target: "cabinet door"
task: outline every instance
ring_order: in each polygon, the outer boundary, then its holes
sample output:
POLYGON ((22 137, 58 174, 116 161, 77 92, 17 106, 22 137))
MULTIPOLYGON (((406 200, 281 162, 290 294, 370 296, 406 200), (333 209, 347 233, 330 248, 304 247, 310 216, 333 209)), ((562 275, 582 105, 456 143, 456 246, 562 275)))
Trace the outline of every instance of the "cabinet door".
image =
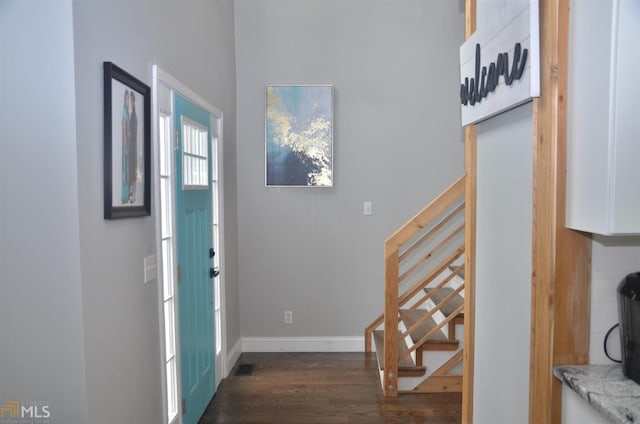
POLYGON ((567 133, 567 227, 598 234, 640 234, 640 175, 638 163, 640 156, 640 88, 639 79, 640 65, 640 0, 614 0, 610 1, 574 1, 570 10, 567 133))
POLYGON ((613 174, 612 189, 611 233, 640 233, 640 38, 640 0, 620 0, 615 26, 618 30, 613 32, 617 60, 612 68, 612 91, 610 124, 612 137, 615 143, 615 150, 612 162, 613 174))

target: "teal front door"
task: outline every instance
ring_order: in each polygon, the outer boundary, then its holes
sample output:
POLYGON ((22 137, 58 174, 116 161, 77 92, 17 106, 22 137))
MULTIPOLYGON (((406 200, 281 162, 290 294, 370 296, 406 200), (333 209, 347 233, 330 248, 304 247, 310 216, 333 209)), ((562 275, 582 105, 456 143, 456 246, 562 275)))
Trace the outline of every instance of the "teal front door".
POLYGON ((215 394, 214 301, 213 280, 218 272, 213 267, 212 214, 211 159, 211 114, 175 93, 174 98, 175 125, 177 141, 175 161, 176 173, 176 212, 178 275, 181 385, 183 401, 183 424, 196 424, 215 394))

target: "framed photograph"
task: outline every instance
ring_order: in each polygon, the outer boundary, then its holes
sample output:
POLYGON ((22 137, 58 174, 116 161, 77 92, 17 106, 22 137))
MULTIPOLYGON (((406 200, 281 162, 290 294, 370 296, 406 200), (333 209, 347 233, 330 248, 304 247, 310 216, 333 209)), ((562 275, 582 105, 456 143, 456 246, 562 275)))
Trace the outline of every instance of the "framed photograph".
POLYGON ((150 215, 151 196, 150 183, 150 87, 110 62, 104 62, 104 219, 112 219, 145 216, 150 215))
POLYGON ((325 85, 309 85, 305 86, 287 85, 268 85, 266 90, 265 147, 265 174, 266 186, 327 187, 333 187, 333 87, 325 85))

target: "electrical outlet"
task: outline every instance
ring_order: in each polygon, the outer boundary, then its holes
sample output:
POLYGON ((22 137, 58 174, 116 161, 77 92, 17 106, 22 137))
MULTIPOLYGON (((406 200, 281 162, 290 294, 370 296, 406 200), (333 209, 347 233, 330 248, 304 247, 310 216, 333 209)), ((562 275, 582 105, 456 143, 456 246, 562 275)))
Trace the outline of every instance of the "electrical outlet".
POLYGON ((293 320, 293 312, 291 311, 284 311, 284 323, 287 324, 292 324, 293 320))

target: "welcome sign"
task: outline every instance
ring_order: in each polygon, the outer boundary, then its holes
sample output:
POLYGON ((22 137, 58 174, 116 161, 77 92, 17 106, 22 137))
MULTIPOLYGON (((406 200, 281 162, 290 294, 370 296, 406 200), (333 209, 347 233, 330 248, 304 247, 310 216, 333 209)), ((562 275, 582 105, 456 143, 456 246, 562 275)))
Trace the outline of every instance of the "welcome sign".
POLYGON ((476 31, 460 48, 460 90, 461 118, 462 126, 479 122, 524 103, 540 95, 539 44, 539 23, 538 0, 495 0, 487 3, 485 9, 486 19, 480 20, 482 25, 476 31))

